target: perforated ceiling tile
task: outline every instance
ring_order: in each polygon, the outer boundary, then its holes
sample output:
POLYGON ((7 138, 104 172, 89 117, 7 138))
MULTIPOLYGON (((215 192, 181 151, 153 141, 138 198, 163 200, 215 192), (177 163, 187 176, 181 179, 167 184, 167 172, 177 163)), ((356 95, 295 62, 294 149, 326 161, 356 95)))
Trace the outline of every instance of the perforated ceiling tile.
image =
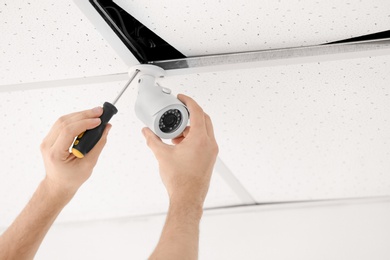
POLYGON ((18 1, 7 0, 0 2, 0 31, 2 39, 0 43, 0 85, 49 80, 111 74, 126 71, 127 67, 95 29, 91 23, 71 1, 53 1, 49 0, 35 1, 18 1))
MULTIPOLYGON (((2 167, 0 174, 0 226, 4 226, 12 221, 28 201, 39 182, 44 177, 44 169, 39 149, 41 141, 59 116, 73 112, 94 107, 107 101, 112 101, 123 86, 125 82, 118 82, 81 86, 66 87, 38 90, 7 92, 0 93, 0 100, 1 120, 0 133, 3 137, 0 152, 2 167)), ((159 177, 157 163, 153 155, 147 146, 141 132, 142 125, 134 115, 134 107, 135 90, 133 86, 128 91, 117 104, 118 112, 111 121, 113 125, 107 144, 91 178, 84 185, 73 200, 65 209, 61 215, 58 221, 71 221, 85 219, 96 219, 165 212, 168 206, 168 200, 165 189, 159 177)), ((210 207, 240 204, 240 200, 218 175, 214 174, 208 199, 205 206, 210 207)))
POLYGON ((120 6, 135 17, 165 40, 187 56, 235 52, 309 45, 325 43, 378 32, 388 30, 390 22, 390 2, 386 0, 371 0, 353 1, 345 0, 313 1, 307 0, 257 1, 237 1, 231 0, 215 1, 155 1, 113 0, 120 6))
POLYGON ((164 79, 161 85, 175 88, 194 97, 212 117, 220 147, 220 155, 227 165, 258 202, 371 196, 390 195, 390 56, 384 56, 317 63, 312 63, 243 70, 172 77, 164 79))

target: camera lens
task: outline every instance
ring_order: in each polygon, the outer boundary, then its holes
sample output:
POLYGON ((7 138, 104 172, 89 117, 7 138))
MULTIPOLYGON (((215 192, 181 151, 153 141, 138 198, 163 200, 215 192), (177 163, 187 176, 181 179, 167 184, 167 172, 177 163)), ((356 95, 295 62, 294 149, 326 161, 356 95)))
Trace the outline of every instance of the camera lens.
POLYGON ((182 120, 182 115, 180 111, 176 109, 171 109, 167 111, 161 116, 161 117, 159 121, 159 127, 162 132, 167 133, 171 133, 178 129, 181 124, 182 120))

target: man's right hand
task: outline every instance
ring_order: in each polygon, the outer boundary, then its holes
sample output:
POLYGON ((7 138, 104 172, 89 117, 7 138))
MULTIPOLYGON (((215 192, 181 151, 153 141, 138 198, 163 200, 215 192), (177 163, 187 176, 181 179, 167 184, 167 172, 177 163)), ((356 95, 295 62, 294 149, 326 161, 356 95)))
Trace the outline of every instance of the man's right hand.
POLYGON ((159 163, 160 175, 165 186, 168 192, 171 203, 180 204, 184 203, 202 207, 209 187, 211 176, 218 152, 218 146, 215 140, 213 126, 210 118, 192 98, 184 95, 178 95, 178 97, 188 108, 191 116, 190 121, 190 126, 185 129, 182 136, 172 140, 173 145, 166 144, 148 128, 143 128, 143 133, 147 141, 148 145, 153 152, 159 163))

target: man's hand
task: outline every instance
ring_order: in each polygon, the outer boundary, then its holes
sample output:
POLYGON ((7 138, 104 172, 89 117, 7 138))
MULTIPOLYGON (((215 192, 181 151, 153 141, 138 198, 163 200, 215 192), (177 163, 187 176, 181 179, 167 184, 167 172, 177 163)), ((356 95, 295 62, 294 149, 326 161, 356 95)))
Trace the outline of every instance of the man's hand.
POLYGON ((184 95, 179 95, 178 98, 188 107, 190 114, 190 127, 187 127, 182 136, 172 140, 173 145, 167 145, 148 128, 143 128, 143 133, 149 146, 153 152, 159 163, 160 174, 163 182, 168 192, 170 200, 170 205, 165 225, 159 242, 150 259, 197 259, 198 252, 199 224, 202 213, 202 209, 205 198, 207 194, 213 169, 218 152, 218 147, 214 135, 212 123, 210 118, 194 100, 184 95))
POLYGON ((46 170, 46 181, 59 192, 65 192, 70 195, 74 194, 77 190, 91 175, 93 169, 97 162, 99 156, 106 142, 108 132, 112 126, 109 124, 107 125, 101 139, 96 145, 83 159, 79 159, 69 152, 69 148, 72 144, 75 137, 86 130, 96 128, 101 122, 100 117, 104 111, 101 107, 92 109, 63 116, 59 118, 41 144, 41 150, 46 170))
POLYGON ((210 118, 194 100, 187 96, 183 95, 177 96, 189 109, 191 118, 190 120, 191 126, 186 128, 182 136, 172 140, 173 145, 167 145, 148 128, 143 128, 143 133, 146 137, 147 143, 155 155, 159 163, 160 173, 163 182, 168 192, 171 203, 183 201, 203 205, 209 186, 211 176, 218 152, 218 147, 214 135, 212 123, 210 118))
POLYGON ((96 145, 83 159, 79 159, 69 152, 69 149, 72 144, 75 137, 86 130, 97 127, 100 123, 99 117, 103 111, 101 107, 81 112, 75 113, 61 117, 54 125, 42 143, 41 148, 46 170, 46 177, 40 184, 28 204, 12 224, 0 237, 0 259, 33 259, 45 235, 60 212, 70 200, 78 189, 90 176, 100 154, 106 142, 106 138, 111 125, 107 125, 101 139, 96 145))

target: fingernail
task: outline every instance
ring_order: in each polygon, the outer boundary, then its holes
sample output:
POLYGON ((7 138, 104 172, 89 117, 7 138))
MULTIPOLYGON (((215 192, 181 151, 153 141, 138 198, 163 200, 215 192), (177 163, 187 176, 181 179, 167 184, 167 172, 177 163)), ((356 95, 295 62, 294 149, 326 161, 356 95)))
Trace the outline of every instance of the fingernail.
POLYGON ((94 118, 93 121, 94 119, 94 123, 99 123, 100 124, 101 123, 101 119, 99 118, 94 118))
POLYGON ((94 109, 93 107, 93 112, 96 113, 100 112, 102 108, 100 107, 95 107, 94 109))

